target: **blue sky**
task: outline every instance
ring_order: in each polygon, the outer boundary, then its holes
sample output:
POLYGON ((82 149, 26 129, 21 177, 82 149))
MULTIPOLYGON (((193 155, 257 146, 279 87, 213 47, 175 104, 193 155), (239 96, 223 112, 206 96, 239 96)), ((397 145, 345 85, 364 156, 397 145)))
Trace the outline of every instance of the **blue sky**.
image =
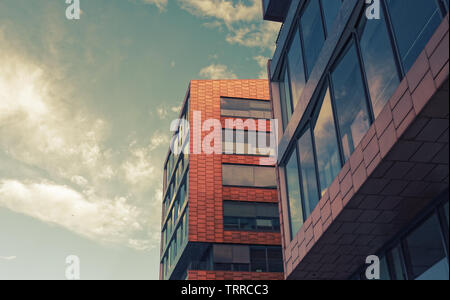
POLYGON ((262 21, 260 0, 80 0, 82 12, 80 20, 70 21, 65 18, 65 0, 0 0, 0 279, 14 278, 23 279, 64 279, 65 257, 74 254, 81 258, 81 279, 158 279, 162 165, 170 137, 169 124, 178 114, 189 80, 206 78, 265 78, 265 62, 272 54, 279 25, 262 21))

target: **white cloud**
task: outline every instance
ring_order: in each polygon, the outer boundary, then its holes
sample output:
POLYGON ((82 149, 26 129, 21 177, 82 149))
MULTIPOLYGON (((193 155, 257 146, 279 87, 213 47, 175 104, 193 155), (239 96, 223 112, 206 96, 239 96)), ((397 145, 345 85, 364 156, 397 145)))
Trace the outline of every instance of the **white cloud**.
POLYGON ((7 163, 0 168, 0 206, 64 228, 95 241, 116 243, 139 249, 148 249, 159 245, 160 219, 160 214, 155 212, 161 209, 160 195, 148 195, 150 188, 160 188, 162 164, 154 152, 167 141, 160 135, 153 135, 142 152, 137 148, 121 150, 109 148, 107 144, 111 126, 108 121, 92 114, 73 90, 70 82, 60 80, 67 77, 63 70, 39 62, 23 54, 17 49, 10 46, 0 29, 0 158, 7 163), (150 181, 143 184, 144 178, 150 181))
POLYGON ((157 6, 161 11, 166 9, 168 2, 168 0, 143 0, 144 3, 152 4, 157 6))
POLYGON ((200 70, 199 75, 205 78, 210 79, 236 79, 237 77, 235 73, 230 70, 229 70, 227 66, 222 64, 212 64, 200 70))
POLYGON ((235 2, 231 0, 179 0, 180 7, 196 16, 201 17, 212 20, 203 24, 209 28, 218 28, 221 32, 223 23, 229 32, 225 40, 231 44, 237 44, 248 47, 256 47, 262 50, 268 50, 273 51, 275 48, 275 41, 280 28, 280 24, 275 22, 264 22, 262 19, 262 8, 260 0, 252 0, 247 5, 241 1, 235 2))
POLYGON ((0 260, 8 260, 6 261, 14 260, 18 257, 15 256, 10 256, 4 257, 6 256, 0 256, 0 260))
POLYGON ((259 55, 254 57, 253 58, 257 63, 261 70, 258 76, 258 78, 263 79, 268 79, 267 68, 267 66, 268 58, 264 56, 259 55))
POLYGON ((247 22, 262 18, 261 1, 259 0, 252 0, 250 5, 246 5, 240 1, 236 4, 231 0, 179 0, 182 9, 186 10, 192 14, 203 17, 215 18, 223 21, 228 26, 236 22, 243 21, 247 22))
POLYGON ((5 207, 15 212, 34 217, 44 222, 61 226, 84 236, 104 242, 118 242, 128 239, 138 231, 142 230, 142 226, 139 222, 139 210, 134 206, 130 205, 126 198, 106 199, 86 196, 74 190, 67 186, 59 185, 49 182, 22 182, 15 180, 0 180, 0 206, 5 207))

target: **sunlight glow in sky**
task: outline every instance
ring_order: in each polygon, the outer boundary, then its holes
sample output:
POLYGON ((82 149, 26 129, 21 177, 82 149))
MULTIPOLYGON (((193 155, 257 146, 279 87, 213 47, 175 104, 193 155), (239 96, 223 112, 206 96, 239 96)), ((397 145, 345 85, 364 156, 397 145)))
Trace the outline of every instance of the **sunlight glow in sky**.
POLYGON ((169 124, 177 116, 190 79, 265 78, 266 61, 272 54, 280 24, 261 21, 261 0, 81 0, 82 19, 70 21, 65 18, 65 0, 1 0, 0 5, 0 279, 64 279, 65 257, 74 254, 81 257, 81 279, 158 279, 163 163, 170 139, 169 124))

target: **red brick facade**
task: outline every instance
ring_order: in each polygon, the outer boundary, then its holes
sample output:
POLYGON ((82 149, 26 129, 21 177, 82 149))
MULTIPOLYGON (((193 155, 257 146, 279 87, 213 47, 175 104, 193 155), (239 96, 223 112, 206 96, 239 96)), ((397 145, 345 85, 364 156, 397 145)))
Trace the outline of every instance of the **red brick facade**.
MULTIPOLYGON (((222 187, 222 163, 230 163, 254 165, 258 165, 260 161, 259 157, 211 154, 191 154, 189 172, 189 242, 227 243, 240 244, 281 245, 281 237, 280 233, 224 231, 223 224, 223 200, 270 202, 278 203, 277 190, 252 188, 222 187)), ((202 111, 202 121, 209 119, 221 120, 222 125, 225 129, 225 119, 221 118, 220 103, 220 97, 231 97, 249 99, 270 100, 268 80, 192 80, 190 86, 190 117, 191 134, 190 138, 191 152, 194 153, 194 133, 192 129, 196 125, 200 128, 201 124, 194 124, 194 111, 202 111)), ((216 280, 221 279, 283 279, 282 275, 278 273, 253 273, 202 271, 189 271, 188 279, 216 280)), ((210 131, 200 133, 203 141, 210 131)))

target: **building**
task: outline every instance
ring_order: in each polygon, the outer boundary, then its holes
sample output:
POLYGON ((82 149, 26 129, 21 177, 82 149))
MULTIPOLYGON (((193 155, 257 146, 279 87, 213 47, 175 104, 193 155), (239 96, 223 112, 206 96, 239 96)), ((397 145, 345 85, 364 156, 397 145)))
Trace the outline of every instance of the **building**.
POLYGON ((161 264, 160 279, 216 280, 283 279, 283 268, 275 164, 275 159, 267 166, 269 151, 265 151, 252 141, 251 135, 263 140, 270 136, 271 127, 267 126, 264 131, 259 125, 244 127, 238 122, 229 125, 226 121, 249 120, 260 119, 265 125, 272 116, 268 80, 192 80, 185 97, 180 119, 188 120, 174 125, 176 131, 165 163, 164 180, 164 197, 162 221, 161 264), (180 153, 179 149, 190 150, 180 153), (212 149, 205 149, 212 145, 212 149))
POLYGON ((381 279, 449 279, 448 253, 449 119, 449 0, 374 0, 370 5, 361 0, 263 0, 264 20, 282 22, 274 56, 268 65, 271 92, 275 118, 280 119, 277 171, 279 190, 285 279, 366 279, 367 262, 376 262, 375 255, 380 259, 381 279))

